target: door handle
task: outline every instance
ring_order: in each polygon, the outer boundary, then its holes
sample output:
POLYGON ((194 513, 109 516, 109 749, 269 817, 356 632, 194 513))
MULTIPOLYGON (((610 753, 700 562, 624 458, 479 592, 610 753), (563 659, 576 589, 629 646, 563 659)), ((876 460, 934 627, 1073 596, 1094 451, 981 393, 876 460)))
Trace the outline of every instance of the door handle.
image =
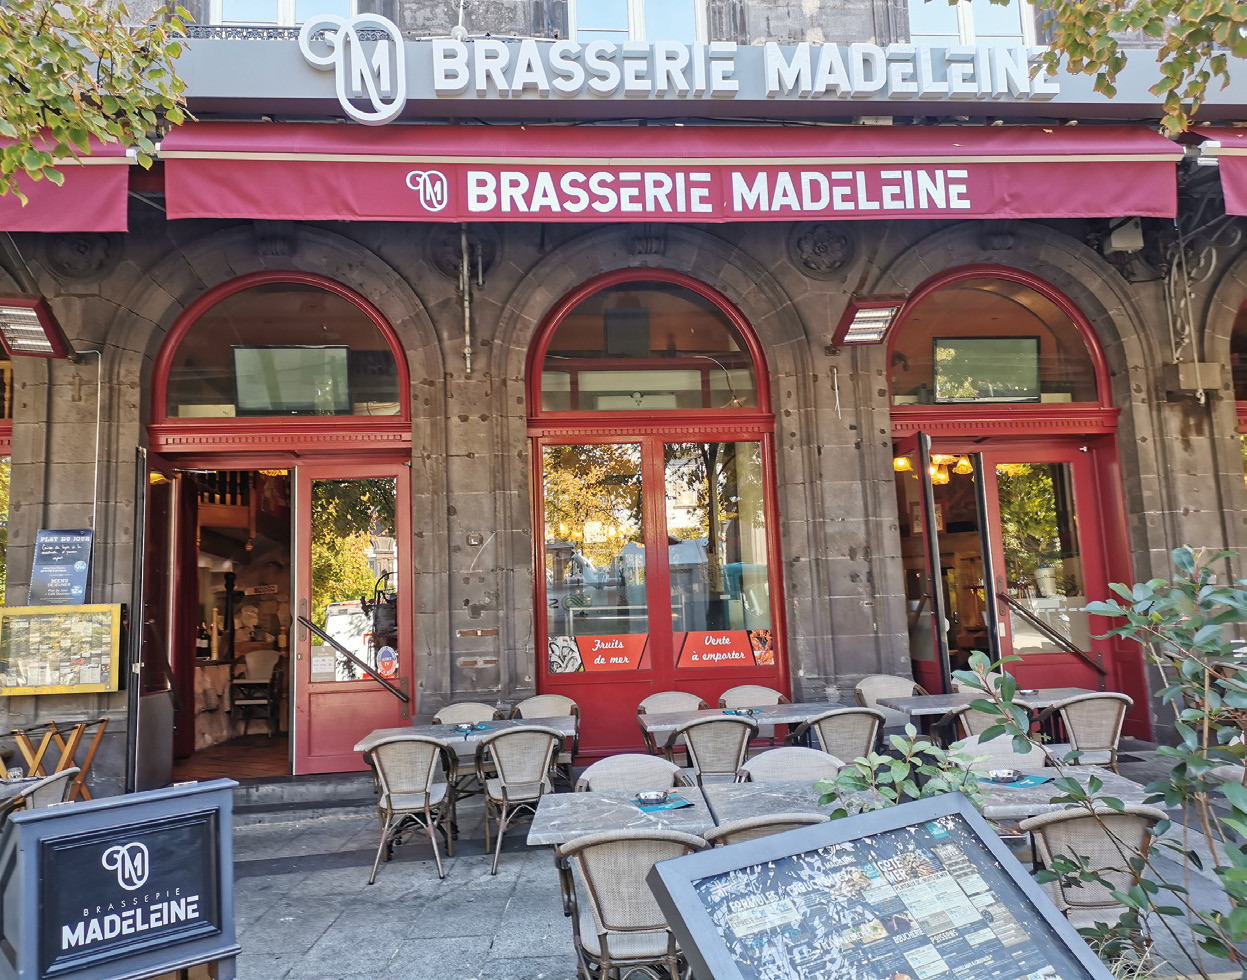
MULTIPOLYGON (((410 717, 410 699, 401 702, 402 704, 402 719, 407 721, 410 717)), ((409 688, 409 682, 407 677, 400 678, 400 688, 404 695, 408 694, 409 688)))
MULTIPOLYGON (((300 625, 299 629, 298 640, 301 643, 307 643, 309 636, 308 631, 306 627, 300 625)), ((299 604, 299 616, 306 619, 308 610, 307 607, 308 604, 306 599, 300 599, 299 604)))

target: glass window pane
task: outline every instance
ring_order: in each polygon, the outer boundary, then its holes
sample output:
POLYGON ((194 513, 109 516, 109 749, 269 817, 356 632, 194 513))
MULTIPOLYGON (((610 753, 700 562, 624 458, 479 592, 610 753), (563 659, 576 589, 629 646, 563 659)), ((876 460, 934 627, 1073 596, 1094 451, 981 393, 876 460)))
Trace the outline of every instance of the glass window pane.
POLYGON ((1026 611, 1008 610, 1014 654, 1062 652, 1062 647, 1045 634, 1039 623, 1068 640, 1082 651, 1090 650, 1089 616, 1082 611, 1087 601, 1078 539, 1070 465, 1012 463, 996 465, 1008 596, 1026 611))
POLYGON ((937 36, 954 44, 960 42, 960 31, 957 7, 944 0, 909 0, 910 37, 930 40, 937 36))
POLYGON ((548 446, 543 449, 543 480, 549 672, 554 673, 640 669, 645 666, 648 620, 641 482, 641 454, 639 445, 585 445, 548 446))
POLYGON ((221 0, 221 23, 278 24, 278 0, 221 0))
POLYGON ((645 0, 644 8, 645 42, 670 41, 690 44, 697 41, 697 24, 695 0, 645 0))
POLYGON ((973 26, 976 39, 1001 39, 1019 41, 1023 38, 1022 19, 1023 14, 1021 0, 1011 0, 1005 5, 993 3, 988 0, 972 0, 972 12, 973 26))
POLYGON ((678 667, 774 666, 761 451, 758 442, 716 443, 675 443, 665 446, 668 551, 672 596, 672 618, 678 667))
MULTIPOLYGON (((1231 336, 1230 364, 1236 401, 1247 401, 1247 304, 1244 304, 1237 315, 1231 336)), ((6 393, 6 407, 10 401, 6 393)))
MULTIPOLYGON (((891 359, 892 404, 932 404, 936 401, 934 361, 937 341, 953 338, 991 340, 1005 338, 1038 340, 1040 401, 1046 403, 1092 402, 1098 399, 1094 362, 1076 323, 1051 300, 1025 284, 987 278, 971 280, 943 287, 922 300, 901 325, 891 359)), ((991 396, 988 377, 969 377, 971 390, 982 390, 985 399, 991 396)))
MULTIPOLYGON (((397 594, 400 587, 396 558, 396 479, 389 477, 351 480, 315 480, 311 489, 311 620, 381 675, 390 678, 397 674, 398 660, 397 594), (368 597, 371 605, 366 609, 360 597, 368 597)), ((312 681, 347 681, 363 679, 364 669, 312 634, 312 681), (317 671, 318 656, 324 664, 330 656, 334 661, 333 677, 317 671)))
POLYGON ((190 327, 174 355, 167 390, 168 417, 214 418, 240 416, 323 415, 395 416, 400 410, 397 367, 389 344, 374 322, 352 302, 318 287, 291 283, 275 283, 243 290, 214 305, 190 327))
POLYGON ((737 329, 717 305, 686 287, 659 282, 633 282, 605 288, 583 301, 564 317, 550 342, 543 368, 543 411, 629 411, 718 409, 757 406, 756 385, 751 357, 737 329))
POLYGON ((296 24, 301 24, 307 20, 323 15, 334 15, 344 18, 352 17, 353 0, 295 0, 294 10, 296 24))
POLYGON ((628 0, 577 0, 576 7, 577 40, 583 43, 587 40, 603 39, 614 40, 610 35, 600 38, 586 36, 586 32, 622 32, 626 40, 629 29, 628 0))

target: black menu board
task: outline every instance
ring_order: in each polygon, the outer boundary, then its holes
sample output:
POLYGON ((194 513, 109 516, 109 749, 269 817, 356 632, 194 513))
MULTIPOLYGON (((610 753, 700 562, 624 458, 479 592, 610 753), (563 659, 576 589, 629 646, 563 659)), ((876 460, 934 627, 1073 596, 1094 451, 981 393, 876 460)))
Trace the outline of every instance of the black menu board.
POLYGON ((700 980, 1082 980, 1108 976, 1098 960, 963 797, 953 794, 723 848, 659 864, 649 880, 700 980))

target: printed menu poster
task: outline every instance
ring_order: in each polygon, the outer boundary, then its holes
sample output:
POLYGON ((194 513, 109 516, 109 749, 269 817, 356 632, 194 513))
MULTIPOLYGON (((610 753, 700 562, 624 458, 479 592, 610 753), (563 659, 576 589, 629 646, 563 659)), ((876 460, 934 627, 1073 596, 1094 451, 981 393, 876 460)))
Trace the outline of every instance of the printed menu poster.
POLYGON ((1087 973, 960 817, 954 815, 703 879, 694 886, 745 979, 754 980, 1071 980, 1087 973))
POLYGON ((39 529, 36 538, 28 602, 33 606, 84 604, 87 600, 87 592, 92 545, 92 531, 88 529, 78 530, 57 530, 39 529))
POLYGON ((64 607, 0 607, 0 695, 43 693, 97 692, 117 690, 121 607, 117 604, 64 607))

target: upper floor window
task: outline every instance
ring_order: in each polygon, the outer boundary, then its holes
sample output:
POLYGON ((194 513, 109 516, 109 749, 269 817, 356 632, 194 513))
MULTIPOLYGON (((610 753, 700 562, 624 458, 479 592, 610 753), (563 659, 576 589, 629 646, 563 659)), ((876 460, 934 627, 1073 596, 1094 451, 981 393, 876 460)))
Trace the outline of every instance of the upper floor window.
POLYGON ((251 286, 229 295, 205 310, 179 339, 169 367, 165 410, 168 418, 215 418, 243 416, 394 416, 400 414, 400 379, 394 351, 377 323, 364 309, 342 296, 315 285, 283 281, 251 286))
POLYGON ((920 300, 899 326, 891 354, 891 389, 893 405, 1096 402, 1099 397, 1097 368, 1079 324, 1051 298, 1023 282, 987 276, 948 283, 920 300))
POLYGON ((355 0, 210 0, 210 19, 213 24, 230 24, 292 27, 319 16, 329 14, 347 18, 354 14, 355 0))
POLYGON ((758 408, 758 395, 753 358, 738 327, 715 302, 688 287, 670 282, 637 280, 608 286, 591 294, 564 315, 553 332, 543 355, 540 402, 542 411, 632 411, 758 408))
POLYGON ((989 0, 962 0, 954 5, 944 0, 908 0, 911 41, 937 46, 980 43, 1035 44, 1034 15, 1028 0, 1009 0, 1006 4, 994 3, 989 0))
POLYGON ((614 43, 668 41, 690 44, 704 39, 706 34, 704 0, 569 0, 570 34, 579 44, 602 39, 614 43))

